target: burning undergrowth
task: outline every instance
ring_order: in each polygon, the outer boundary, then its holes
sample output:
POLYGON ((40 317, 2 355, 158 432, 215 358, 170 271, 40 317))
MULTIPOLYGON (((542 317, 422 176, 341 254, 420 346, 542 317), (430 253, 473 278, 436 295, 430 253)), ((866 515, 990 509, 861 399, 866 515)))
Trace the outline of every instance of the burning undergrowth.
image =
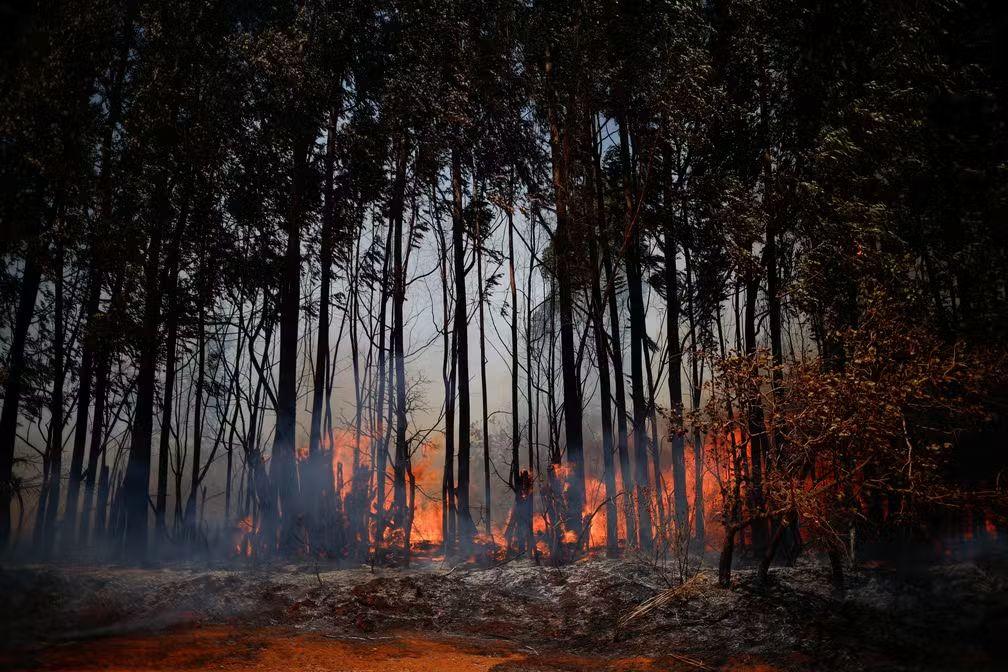
POLYGON ((173 628, 227 624, 242 628, 281 627, 351 641, 400 637, 405 633, 500 640, 530 650, 598 656, 674 653, 711 668, 733 669, 738 660, 760 660, 784 669, 848 670, 879 669, 931 670, 994 669, 1008 657, 1001 634, 1008 625, 1008 564, 1003 560, 953 564, 906 572, 876 568, 851 572, 844 595, 831 591, 822 565, 806 561, 774 571, 770 584, 757 587, 752 570, 738 571, 732 589, 718 588, 713 570, 703 570, 683 584, 669 581, 668 574, 650 563, 628 560, 591 560, 560 567, 539 566, 522 559, 487 569, 435 563, 412 569, 329 568, 312 565, 277 565, 238 569, 179 567, 155 569, 9 567, 0 574, 0 588, 10 601, 1 625, 8 634, 5 659, 17 661, 61 642, 173 628))

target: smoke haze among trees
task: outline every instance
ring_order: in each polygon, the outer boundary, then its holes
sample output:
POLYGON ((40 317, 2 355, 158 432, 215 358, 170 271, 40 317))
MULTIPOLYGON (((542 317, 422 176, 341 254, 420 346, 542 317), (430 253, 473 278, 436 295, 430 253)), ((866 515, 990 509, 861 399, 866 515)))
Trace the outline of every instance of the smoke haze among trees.
POLYGON ((1004 343, 1008 316, 1005 10, 996 1, 818 2, 739 0, 632 2, 323 0, 271 3, 122 0, 30 3, 5 18, 0 109, 0 388, 0 546, 20 557, 147 561, 192 557, 321 558, 401 565, 421 556, 567 563, 587 554, 637 555, 667 563, 707 553, 726 587, 741 556, 761 571, 808 550, 825 554, 838 586, 854 555, 957 537, 1004 539, 1004 343))

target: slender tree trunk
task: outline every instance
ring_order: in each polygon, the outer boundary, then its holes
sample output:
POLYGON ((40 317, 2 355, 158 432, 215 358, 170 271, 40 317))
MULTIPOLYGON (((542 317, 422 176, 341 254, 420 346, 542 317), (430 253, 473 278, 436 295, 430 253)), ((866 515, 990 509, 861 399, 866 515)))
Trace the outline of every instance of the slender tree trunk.
POLYGON ((469 503, 470 461, 470 400, 468 354, 468 327, 467 318, 465 254, 464 246, 465 226, 462 210, 462 188, 461 157, 457 148, 452 150, 451 163, 453 202, 452 210, 453 232, 453 250, 455 289, 454 333, 456 344, 458 395, 458 472, 457 487, 458 527, 459 543, 465 549, 470 548, 475 531, 469 503))
POLYGON ((64 362, 64 260, 63 243, 61 239, 56 246, 53 271, 55 288, 53 342, 54 346, 53 357, 54 384, 50 401, 49 462, 49 481, 48 500, 46 511, 44 543, 46 552, 50 551, 56 532, 55 528, 60 498, 64 413, 64 381, 65 377, 64 362))
POLYGON ((492 535, 491 512, 492 502, 490 476, 491 458, 489 438, 486 365, 485 316, 484 304, 485 300, 485 293, 483 271, 483 235, 479 213, 474 213, 474 236, 477 265, 478 301, 481 398, 481 405, 482 415, 481 419, 484 481, 484 510, 483 515, 485 536, 489 539, 492 535))
POLYGON ((607 285, 611 289, 607 293, 607 299, 610 327, 611 357, 613 369, 613 380, 616 423, 617 450, 623 494, 623 511, 628 546, 636 541, 636 520, 632 497, 633 487, 633 475, 631 469, 629 455, 627 417, 621 331, 616 296, 616 279, 607 241, 603 237, 602 259, 607 285))
POLYGON ((330 325, 330 291, 335 219, 334 214, 334 173, 337 112, 333 110, 329 113, 323 181, 323 206, 320 242, 320 291, 311 415, 307 465, 304 492, 310 503, 306 508, 309 519, 309 541, 313 546, 320 542, 314 537, 322 533, 319 527, 323 513, 322 508, 326 492, 331 491, 332 469, 325 463, 322 453, 322 425, 330 351, 329 335, 330 325))
POLYGON ((300 314, 301 232, 304 216, 304 195, 308 155, 311 137, 303 135, 295 144, 293 151, 293 182, 290 205, 286 221, 287 240, 280 291, 280 345, 276 421, 270 469, 270 477, 280 508, 271 507, 274 519, 270 524, 274 529, 283 521, 281 546, 286 547, 290 544, 300 508, 300 497, 296 463, 295 437, 296 433, 298 359, 298 338, 300 314))
MULTIPOLYGON (((692 376, 691 397, 691 408, 694 413, 698 412, 700 407, 703 379, 703 371, 698 365, 697 328, 698 329, 696 309, 694 299, 693 272, 689 248, 684 248, 685 256, 687 289, 688 293, 689 333, 691 351, 691 372, 692 376)), ((701 542, 702 549, 705 536, 704 503, 703 485, 705 465, 702 436, 698 427, 693 428, 694 496, 694 522, 696 539, 701 542)))
POLYGON ((561 367, 563 394, 564 429, 567 459, 570 465, 569 486, 567 493, 567 527, 580 538, 582 530, 585 493, 581 391, 576 362, 574 339, 573 296, 570 272, 567 267, 573 235, 567 209, 568 196, 566 147, 567 137, 561 131, 553 88, 554 66, 551 53, 546 50, 545 71, 552 165, 552 173, 555 203, 556 229, 554 239, 557 281, 559 292, 561 367))
POLYGON ((526 343, 526 384, 528 420, 528 470, 522 484, 525 490, 523 510, 526 528, 525 533, 530 547, 534 545, 534 496, 533 475, 538 473, 538 461, 536 457, 538 453, 538 384, 533 402, 532 329, 532 301, 534 269, 536 260, 535 214, 530 222, 529 249, 529 264, 526 291, 525 339, 526 343))
MULTIPOLYGON (((98 460, 104 450, 106 438, 104 421, 107 402, 109 379, 111 373, 112 357, 107 339, 102 339, 97 351, 98 367, 94 391, 95 402, 91 428, 91 437, 84 483, 84 503, 81 515, 78 537, 83 542, 88 539, 90 529, 95 486, 98 475, 98 460)), ((110 307, 114 310, 119 303, 125 277, 124 271, 119 269, 114 280, 110 300, 110 307)))
MULTIPOLYGON (((747 421, 750 447, 749 465, 752 488, 750 503, 754 511, 761 511, 763 507, 762 485, 763 457, 765 452, 766 436, 763 411, 759 398, 760 391, 754 388, 751 392, 752 399, 749 405, 749 412, 747 421)), ((756 302, 759 289, 758 275, 750 271, 745 278, 744 334, 746 354, 750 358, 754 376, 757 372, 756 309, 756 302)), ((760 520, 752 525, 753 550, 757 557, 765 553, 768 540, 768 530, 764 522, 760 520)))
POLYGON ((0 548, 4 547, 9 539, 11 526, 10 519, 10 503, 14 494, 12 477, 19 409, 25 366, 25 346, 41 280, 41 270, 34 253, 30 249, 26 258, 13 334, 11 340, 7 378, 5 386, 3 410, 0 414, 0 495, 0 548))
MULTIPOLYGON (((446 556, 454 550, 456 523, 454 467, 455 453, 455 406, 456 362, 457 358, 455 338, 451 333, 451 319, 449 307, 448 245, 439 215, 435 209, 435 226, 438 234, 439 252, 439 263, 442 287, 442 313, 443 317, 442 332, 443 351, 442 372, 445 400, 445 453, 442 483, 442 529, 443 551, 446 556)), ((437 182, 432 185, 432 195, 437 193, 437 182)), ((436 206, 436 196, 432 201, 436 206)))
POLYGON ((86 317, 84 338, 82 339, 81 356, 78 378, 77 412, 67 489, 63 543, 69 548, 76 542, 79 491, 83 476, 82 470, 90 409, 93 373, 97 337, 94 332, 96 319, 100 304, 101 271, 97 267, 99 261, 96 255, 92 263, 96 266, 92 269, 85 306, 86 317))
MULTIPOLYGON (((599 381, 599 389, 602 431, 603 476, 606 498, 605 508, 606 522, 606 541, 607 555, 614 557, 618 552, 617 491, 615 477, 615 459, 616 447, 612 414, 612 397, 609 367, 609 356, 604 322, 606 309, 602 294, 599 243, 606 244, 605 209, 603 176, 601 170, 598 144, 595 140, 597 129, 594 113, 585 127, 588 132, 588 144, 592 149, 592 169, 588 174, 589 180, 588 191, 595 196, 594 211, 595 226, 588 238, 591 269, 591 291, 592 317, 599 381)), ((607 294, 614 294, 615 288, 607 285, 607 294)))
POLYGON ((166 534, 166 521, 169 455, 171 436, 172 418, 177 362, 178 318, 175 295, 177 291, 177 273, 172 273, 168 286, 169 297, 166 351, 166 364, 159 446, 157 488, 155 511, 156 529, 160 535, 166 534))
POLYGON ((626 259, 626 270, 630 304, 631 374, 631 385, 633 408, 633 428, 636 475, 637 529, 640 549, 644 552, 650 552, 652 544, 651 515, 649 507, 646 422, 648 418, 648 410, 644 392, 644 379, 643 362, 646 331, 640 263, 640 230, 634 221, 633 190, 630 166, 629 141, 625 118, 619 120, 620 158, 623 175, 626 210, 626 225, 629 230, 626 259))
POLYGON ((665 500, 666 492, 661 464, 661 443, 658 429, 657 414, 655 398, 657 391, 651 364, 654 352, 650 347, 646 347, 644 360, 645 380, 647 394, 648 416, 651 428, 649 446, 654 476, 654 498, 656 510, 655 536, 665 537, 668 519, 665 510, 665 500))
POLYGON ((166 219, 168 204, 167 192, 156 197, 155 206, 161 213, 161 222, 153 225, 145 263, 144 280, 144 293, 143 336, 138 365, 137 394, 129 456, 123 489, 127 554, 138 561, 146 558, 147 548, 150 464, 158 343, 158 328, 160 317, 159 269, 162 241, 162 232, 166 219))
MULTIPOLYGON (((406 470, 409 448, 407 444, 407 407, 404 350, 404 312, 406 273, 403 258, 403 225, 404 197, 408 154, 407 139, 399 138, 396 162, 396 171, 390 208, 391 224, 394 228, 393 239, 393 310, 392 339, 395 374, 395 420, 394 499, 393 512, 396 528, 403 528, 406 520, 406 470)), ((409 551, 404 547, 404 556, 409 551)))
POLYGON ((375 441, 377 445, 376 487, 377 513, 375 547, 375 556, 383 544, 386 521, 385 516, 385 496, 387 461, 387 444, 385 436, 384 419, 385 396, 387 387, 390 399, 392 395, 386 370, 388 353, 391 343, 391 336, 386 344, 387 308, 388 299, 391 294, 389 290, 389 268, 388 251, 391 247, 394 227, 388 226, 384 249, 386 252, 381 285, 380 312, 380 322, 377 342, 378 352, 377 396, 375 404, 375 441))
MULTIPOLYGON (((680 301, 676 263, 677 249, 674 226, 669 208, 665 225, 665 280, 667 305, 666 324, 669 352, 669 392, 672 420, 671 461, 677 534, 682 534, 689 527, 689 515, 686 491, 686 477, 685 473, 682 389, 682 349, 679 335, 680 301)), ((666 202, 671 201, 666 191, 666 202)))
MULTIPOLYGON (((608 357, 604 327, 604 308, 602 300, 599 274, 593 272, 591 291, 592 297, 594 334, 599 380, 599 391, 601 410, 603 469, 603 476, 606 499, 605 507, 606 523, 606 542, 607 554, 611 557, 618 553, 618 536, 616 500, 617 494, 615 479, 615 463, 614 459, 615 447, 611 405, 611 389, 608 357)), ((592 270, 598 268, 597 242, 592 236, 589 240, 592 270)))
POLYGON ((186 526, 195 527, 197 519, 197 498, 200 482, 203 430, 206 339, 205 312, 204 306, 205 298, 200 296, 200 305, 197 317, 197 358, 195 387, 196 387, 193 415, 193 442, 192 467, 190 488, 185 511, 186 526))
MULTIPOLYGON (((512 437, 511 466, 509 472, 509 483, 515 496, 515 523, 519 524, 520 520, 517 515, 522 497, 520 483, 520 444, 521 440, 519 418, 519 376, 517 290, 517 282, 515 266, 513 196, 506 212, 508 227, 508 257, 509 285, 511 298, 511 383, 512 437)), ((516 529, 518 533, 524 532, 516 529)))

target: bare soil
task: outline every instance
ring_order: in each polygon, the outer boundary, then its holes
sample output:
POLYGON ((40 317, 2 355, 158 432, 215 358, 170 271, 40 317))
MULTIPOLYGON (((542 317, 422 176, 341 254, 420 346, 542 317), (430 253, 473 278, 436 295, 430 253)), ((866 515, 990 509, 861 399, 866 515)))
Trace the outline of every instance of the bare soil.
POLYGON ((844 594, 831 591, 823 567, 808 560, 793 568, 775 568, 770 585, 757 587, 751 571, 737 571, 731 589, 719 589, 709 568, 678 588, 667 574, 641 561, 592 560, 554 569, 519 560, 495 568, 451 567, 435 563, 411 569, 332 568, 306 564, 215 568, 178 566, 157 568, 19 566, 0 568, 0 632, 0 670, 397 670, 421 672, 431 670, 726 670, 756 672, 811 670, 1008 670, 1008 565, 1002 561, 976 561, 903 571, 875 568, 850 573, 844 594), (627 621, 628 615, 660 594, 659 605, 627 621))

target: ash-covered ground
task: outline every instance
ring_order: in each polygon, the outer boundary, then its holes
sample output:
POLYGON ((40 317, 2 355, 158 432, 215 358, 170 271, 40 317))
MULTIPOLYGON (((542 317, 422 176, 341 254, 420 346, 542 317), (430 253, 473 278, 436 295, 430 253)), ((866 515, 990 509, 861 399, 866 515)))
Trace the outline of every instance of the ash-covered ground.
MULTIPOLYGON (((482 642, 493 665, 456 668, 508 670, 642 669, 814 670, 1008 670, 1008 563, 1002 558, 926 567, 910 571, 879 568, 850 571, 843 595, 831 590, 824 565, 808 558, 789 568, 774 568, 769 586, 756 587, 752 571, 736 570, 731 589, 718 588, 712 569, 703 569, 685 585, 669 591, 670 575, 642 561, 593 559, 554 569, 519 559, 494 568, 455 567, 434 563, 411 569, 330 568, 313 564, 241 566, 213 569, 179 566, 150 569, 99 567, 8 566, 0 569, 0 628, 4 634, 0 669, 63 669, 63 665, 92 669, 232 669, 229 662, 262 655, 256 646, 210 666, 205 657, 158 667, 148 663, 115 667, 92 656, 61 664, 53 656, 87 646, 95 650, 116 639, 227 626, 232 633, 221 641, 239 646, 241 630, 327 638, 349 648, 413 637, 460 643, 482 642)), ((342 667, 338 659, 325 669, 448 669, 439 667, 342 667)))

